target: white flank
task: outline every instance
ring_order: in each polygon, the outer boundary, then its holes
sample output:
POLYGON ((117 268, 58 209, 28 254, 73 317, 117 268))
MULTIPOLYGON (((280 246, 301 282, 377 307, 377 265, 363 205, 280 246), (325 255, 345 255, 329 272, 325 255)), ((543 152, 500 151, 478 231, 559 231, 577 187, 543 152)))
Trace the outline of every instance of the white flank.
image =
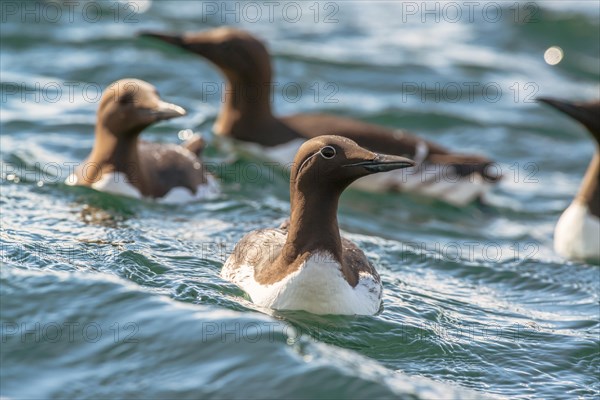
POLYGON ((201 200, 209 200, 217 198, 220 194, 220 187, 216 179, 211 175, 207 174, 207 180, 206 184, 200 185, 196 188, 196 192, 194 195, 189 189, 182 187, 176 187, 170 190, 166 195, 156 200, 159 202, 165 204, 181 204, 201 200))
MULTIPOLYGON (((207 175, 207 183, 197 187, 195 195, 189 189, 182 187, 177 187, 173 188, 162 198, 156 199, 159 203, 168 204, 181 204, 201 200, 209 200, 218 197, 220 193, 220 188, 216 179, 211 175, 207 175)), ((140 199, 143 197, 138 189, 131 184, 124 173, 119 172, 103 173, 101 179, 91 185, 93 189, 103 192, 140 199)), ((76 175, 72 174, 65 180, 65 184, 72 186, 78 185, 78 181, 76 175)))
POLYGON ((221 273, 223 278, 236 284, 249 294, 254 303, 263 307, 279 310, 302 310, 317 314, 358 315, 373 315, 380 309, 382 290, 381 283, 376 281, 371 275, 365 274, 360 275, 358 284, 354 288, 345 280, 337 261, 327 254, 321 253, 312 256, 295 271, 280 281, 269 285, 262 285, 254 280, 254 266, 245 264, 237 267, 233 265, 233 256, 229 258, 225 264, 221 273))
POLYGON ((556 226, 554 234, 554 247, 556 252, 560 255, 566 258, 580 260, 600 260, 600 218, 590 214, 587 205, 574 201, 562 214, 556 226))
POLYGON ((128 180, 127 176, 123 173, 119 172, 111 172, 109 173, 103 173, 100 179, 91 185, 92 188, 96 190, 113 194, 126 196, 136 198, 141 198, 142 196, 138 189, 133 186, 128 180))
POLYGON ((305 141, 304 139, 297 139, 275 146, 263 146, 258 144, 228 139, 223 139, 230 142, 224 144, 225 148, 230 148, 232 144, 236 151, 238 151, 243 154, 244 153, 256 158, 266 159, 272 162, 278 163, 280 167, 285 168, 289 166, 293 161, 298 150, 305 141))
POLYGON ((434 170, 430 165, 431 169, 420 169, 416 167, 369 175, 359 179, 351 185, 351 187, 370 192, 382 192, 393 190, 436 198, 456 206, 464 206, 488 193, 493 186, 477 173, 462 177, 452 174, 452 170, 436 165, 441 171, 434 170))
MULTIPOLYGON (((363 177, 351 184, 351 188, 369 192, 381 193, 393 190, 435 198, 456 206, 462 207, 477 199, 485 196, 491 189, 493 185, 485 180, 480 174, 476 173, 463 177, 456 175, 452 167, 444 165, 436 165, 422 164, 416 167, 374 174, 363 177)), ((293 162, 295 155, 300 147, 304 143, 304 139, 298 139, 276 146, 270 147, 224 138, 220 140, 223 148, 233 152, 232 146, 239 152, 248 154, 253 157, 267 159, 278 164, 285 169, 293 162)))

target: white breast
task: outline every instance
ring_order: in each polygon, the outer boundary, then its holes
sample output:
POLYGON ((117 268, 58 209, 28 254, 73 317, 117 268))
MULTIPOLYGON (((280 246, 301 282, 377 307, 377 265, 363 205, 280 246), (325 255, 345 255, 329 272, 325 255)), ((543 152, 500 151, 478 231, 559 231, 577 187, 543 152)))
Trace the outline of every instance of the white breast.
POLYGON ((360 315, 373 315, 380 309, 382 289, 381 283, 368 274, 361 274, 358 283, 354 288, 344 279, 338 262, 324 252, 314 255, 301 265, 299 269, 280 281, 269 285, 262 285, 254 280, 254 267, 250 265, 243 265, 236 269, 232 264, 233 257, 229 258, 225 264, 221 274, 224 279, 234 282, 250 295, 253 302, 260 306, 280 310, 302 310, 317 314, 360 315))
POLYGON ((590 214, 587 205, 574 201, 562 214, 556 226, 554 234, 554 247, 556 252, 560 255, 566 258, 578 260, 600 260, 600 218, 590 214))

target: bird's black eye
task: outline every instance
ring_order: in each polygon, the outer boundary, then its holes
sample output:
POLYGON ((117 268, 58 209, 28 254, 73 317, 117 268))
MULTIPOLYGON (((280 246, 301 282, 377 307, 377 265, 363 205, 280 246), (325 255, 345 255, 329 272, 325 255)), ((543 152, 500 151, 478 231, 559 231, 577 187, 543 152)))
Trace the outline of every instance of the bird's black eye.
POLYGON ((118 102, 121 104, 130 104, 134 103, 134 95, 131 93, 126 93, 122 95, 119 98, 118 102))
POLYGON ((321 156, 326 159, 332 159, 336 154, 336 149, 330 146, 324 146, 320 151, 321 156))

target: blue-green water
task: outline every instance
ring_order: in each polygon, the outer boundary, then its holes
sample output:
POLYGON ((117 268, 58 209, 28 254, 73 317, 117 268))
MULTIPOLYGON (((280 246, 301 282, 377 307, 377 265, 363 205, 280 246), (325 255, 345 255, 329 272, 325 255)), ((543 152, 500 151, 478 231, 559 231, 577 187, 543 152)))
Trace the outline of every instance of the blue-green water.
POLYGON ((561 260, 552 250, 552 226, 575 192, 595 148, 584 130, 567 118, 532 101, 538 95, 588 99, 599 97, 600 57, 600 18, 598 1, 502 3, 500 18, 494 3, 439 2, 439 21, 418 2, 309 2, 251 6, 245 3, 193 2, 84 3, 72 9, 64 3, 58 16, 55 2, 1 2, 1 38, 1 292, 0 395, 7 398, 455 398, 460 397, 597 398, 600 392, 599 267, 561 260), (462 152, 480 152, 496 160, 506 178, 489 197, 488 205, 457 208, 418 197, 347 192, 341 199, 339 220, 346 235, 360 245, 383 277, 384 297, 382 313, 372 317, 315 316, 305 313, 276 313, 256 308, 237 287, 219 278, 220 268, 236 241, 249 230, 279 224, 289 213, 286 175, 252 174, 259 160, 241 159, 231 166, 223 162, 231 157, 212 146, 208 153, 225 181, 223 195, 215 201, 173 206, 121 198, 61 184, 74 164, 84 159, 92 145, 98 90, 116 79, 132 76, 153 82, 164 98, 187 107, 189 116, 150 128, 144 138, 178 143, 177 132, 188 127, 212 139, 210 128, 220 105, 219 95, 211 93, 223 82, 212 66, 197 57, 137 36, 139 30, 184 31, 220 26, 223 20, 265 38, 273 54, 276 72, 273 106, 279 114, 303 111, 326 111, 411 130, 462 152), (565 58, 557 65, 546 64, 543 54, 551 45, 563 48, 565 58))

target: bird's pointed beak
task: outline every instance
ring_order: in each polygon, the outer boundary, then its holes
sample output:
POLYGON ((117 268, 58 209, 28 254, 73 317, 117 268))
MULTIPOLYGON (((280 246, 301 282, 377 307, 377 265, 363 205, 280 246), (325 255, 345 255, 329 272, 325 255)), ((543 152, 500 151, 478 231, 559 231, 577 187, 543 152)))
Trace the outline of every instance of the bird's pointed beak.
POLYGON ((357 163, 347 164, 343 167, 360 167, 365 169, 369 173, 374 173, 383 172, 411 167, 417 165, 414 161, 405 157, 390 155, 377 154, 376 157, 370 160, 362 161, 357 163))
POLYGON ((184 47, 184 41, 181 35, 159 33, 151 31, 143 31, 138 34, 139 38, 140 37, 154 38, 176 46, 184 47))
POLYGON ((600 145, 600 117, 598 113, 598 108, 585 103, 576 103, 564 100, 555 99, 553 98, 540 97, 536 100, 546 104, 547 104, 566 114, 576 120, 587 128, 600 145))
POLYGON ((186 35, 168 34, 147 31, 138 33, 140 37, 154 38, 166 43, 173 45, 211 60, 214 58, 214 52, 216 44, 209 34, 196 34, 192 37, 186 35))
POLYGON ((169 103, 162 101, 160 101, 156 107, 150 111, 153 116, 158 120, 165 120, 180 117, 186 115, 186 111, 181 107, 175 104, 169 103))
POLYGON ((564 100, 560 100, 552 98, 540 97, 536 99, 536 100, 549 105, 559 110, 577 120, 580 121, 582 117, 584 117, 582 108, 577 107, 574 103, 564 100))

